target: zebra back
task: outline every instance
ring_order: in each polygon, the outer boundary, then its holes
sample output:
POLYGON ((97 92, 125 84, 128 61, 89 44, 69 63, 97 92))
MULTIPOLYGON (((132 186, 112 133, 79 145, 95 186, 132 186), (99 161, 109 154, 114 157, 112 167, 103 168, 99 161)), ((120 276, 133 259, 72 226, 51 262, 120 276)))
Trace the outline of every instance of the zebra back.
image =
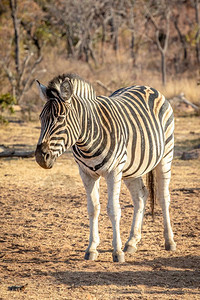
MULTIPOLYGON (((116 91, 108 97, 104 96, 97 96, 91 85, 74 74, 64 74, 53 79, 48 85, 47 92, 48 103, 46 105, 46 114, 58 116, 64 114, 63 123, 54 123, 52 117, 50 121, 52 125, 46 126, 48 133, 54 141, 51 144, 53 152, 55 145, 58 156, 67 148, 72 146, 75 159, 80 166, 86 171, 92 174, 98 175, 104 175, 121 164, 124 177, 139 177, 151 171, 159 163, 162 158, 166 156, 171 160, 173 155, 173 136, 174 124, 172 108, 164 96, 154 89, 147 86, 133 86, 120 89, 116 91), (47 107, 54 107, 54 109, 47 109, 47 107), (62 149, 58 150, 60 145, 62 149)), ((45 114, 45 107, 44 109, 43 118, 45 114)))

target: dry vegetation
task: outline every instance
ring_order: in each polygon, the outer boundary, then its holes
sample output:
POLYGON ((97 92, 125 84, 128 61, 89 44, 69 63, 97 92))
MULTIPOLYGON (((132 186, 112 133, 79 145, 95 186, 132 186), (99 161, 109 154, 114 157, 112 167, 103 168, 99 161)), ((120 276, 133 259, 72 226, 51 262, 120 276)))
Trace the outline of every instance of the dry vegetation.
MULTIPOLYGON (((176 111, 175 137, 176 143, 171 185, 171 215, 177 248, 176 252, 170 253, 164 250, 161 209, 157 203, 155 222, 152 221, 148 203, 145 215, 142 240, 136 253, 132 256, 126 255, 126 264, 113 264, 111 251, 112 229, 106 211, 106 186, 103 179, 101 184, 100 244, 98 262, 88 262, 83 259, 89 233, 85 192, 70 150, 59 158, 53 169, 45 171, 36 164, 34 158, 21 159, 15 158, 0 158, 0 205, 1 209, 0 228, 0 300, 20 299, 86 299, 90 300, 123 299, 181 299, 199 299, 200 265, 199 257, 200 253, 199 236, 200 160, 185 161, 180 159, 182 152, 196 148, 200 143, 200 119, 186 107, 183 111, 176 111)), ((33 69, 34 63, 41 58, 29 81, 30 87, 15 108, 16 114, 10 115, 4 110, 3 115, 11 122, 6 125, 0 125, 0 145, 23 150, 34 150, 40 133, 40 126, 38 116, 43 104, 38 96, 38 92, 32 81, 35 77, 45 84, 53 77, 62 73, 77 73, 85 79, 91 82, 98 94, 108 95, 117 88, 134 84, 149 85, 159 90, 169 99, 183 92, 188 100, 200 107, 199 63, 196 58, 195 47, 199 39, 195 18, 195 5, 200 1, 170 1, 171 17, 168 51, 166 55, 167 79, 166 86, 162 85, 160 67, 160 55, 155 39, 155 29, 150 18, 154 17, 160 31, 167 30, 164 22, 166 16, 161 4, 169 5, 169 1, 135 1, 123 0, 124 7, 114 7, 114 17, 119 16, 118 46, 117 51, 113 49, 114 41, 111 35, 109 21, 106 25, 106 37, 102 54, 102 31, 95 27, 111 15, 110 6, 103 18, 95 19, 94 27, 88 28, 96 61, 89 57, 88 62, 84 53, 78 59, 78 47, 85 40, 75 25, 74 55, 69 55, 69 51, 66 47, 66 25, 77 23, 76 14, 72 14, 73 10, 67 10, 69 2, 87 15, 89 5, 110 5, 119 1, 65 1, 61 0, 51 1, 28 1, 0 0, 0 36, 2 43, 0 51, 0 80, 0 96, 8 93, 12 95, 16 89, 17 75, 15 61, 14 34, 9 3, 18 3, 17 18, 20 22, 20 64, 33 53, 24 71, 19 90, 23 88, 24 81, 33 69), (129 19, 119 12, 131 13, 133 8, 134 28, 127 23, 129 19), (130 39, 133 33, 135 40, 133 57, 130 51, 130 39), (182 42, 174 26, 176 19, 183 38, 182 42), (151 15, 147 15, 141 3, 148 5, 151 15), (186 61, 182 57, 185 44, 188 55, 186 61), (84 8, 78 4, 87 2, 88 6, 84 8), (98 81, 104 84, 105 88, 99 85, 98 81), (60 5, 64 5, 59 14, 60 5)), ((122 211, 121 228, 122 240, 125 244, 130 229, 133 207, 128 193, 123 184, 121 194, 121 205, 122 211)), ((81 25, 84 29, 87 24, 87 18, 82 17, 81 25)))
POLYGON ((134 84, 150 85, 160 90, 169 98, 183 92, 188 100, 199 105, 200 101, 199 85, 200 47, 200 33, 199 0, 175 0, 171 1, 163 0, 151 0, 147 1, 131 0, 104 0, 100 1, 84 0, 77 0, 73 1, 67 0, 37 0, 31 1, 31 6, 29 0, 5 0, 0 2, 0 36, 2 43, 0 50, 0 110, 2 96, 8 94, 14 98, 24 112, 28 112, 31 120, 32 111, 39 111, 42 104, 37 95, 34 79, 36 78, 45 83, 55 76, 62 73, 77 73, 93 84, 98 94, 107 94, 123 86, 134 84), (109 90, 103 88, 97 83, 99 79, 109 90), (164 73, 166 83, 163 87, 163 77, 164 73), (161 62, 164 58, 164 68, 161 62))

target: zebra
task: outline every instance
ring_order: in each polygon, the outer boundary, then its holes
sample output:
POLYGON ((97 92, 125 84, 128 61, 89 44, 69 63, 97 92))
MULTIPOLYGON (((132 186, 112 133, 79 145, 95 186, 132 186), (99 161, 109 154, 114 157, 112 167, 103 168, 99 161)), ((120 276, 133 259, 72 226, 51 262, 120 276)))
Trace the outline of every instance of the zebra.
POLYGON ((55 160, 71 146, 73 155, 78 165, 81 178, 87 194, 87 205, 90 227, 89 244, 85 253, 85 260, 96 260, 98 256, 97 248, 99 244, 98 217, 100 212, 99 191, 99 183, 101 176, 106 179, 108 190, 107 212, 112 223, 113 235, 113 262, 125 262, 124 252, 133 254, 137 249, 137 245, 140 240, 144 213, 148 192, 143 182, 142 176, 150 173, 151 189, 153 193, 153 179, 156 175, 157 187, 157 196, 162 209, 164 227, 165 249, 173 251, 177 248, 174 241, 169 212, 170 198, 169 187, 174 147, 174 122, 173 111, 169 103, 161 93, 155 89, 148 86, 132 86, 120 89, 108 96, 97 96, 91 84, 75 74, 64 74, 55 77, 49 82, 47 87, 37 81, 41 98, 47 100, 40 115, 41 131, 35 154, 37 163, 42 167, 47 169, 52 168, 55 160), (120 223, 121 211, 119 198, 122 179, 130 192, 134 206, 133 219, 129 237, 123 250, 120 234, 120 223))

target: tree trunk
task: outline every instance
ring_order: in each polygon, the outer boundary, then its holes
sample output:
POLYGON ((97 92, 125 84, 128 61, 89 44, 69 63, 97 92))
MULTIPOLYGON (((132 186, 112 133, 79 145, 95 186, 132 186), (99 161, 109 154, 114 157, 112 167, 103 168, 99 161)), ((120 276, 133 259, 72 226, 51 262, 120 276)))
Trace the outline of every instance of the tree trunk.
POLYGON ((106 30, 104 20, 105 19, 101 18, 102 26, 102 31, 101 46, 101 60, 103 64, 104 62, 104 48, 106 37, 106 30))
POLYGON ((14 32, 15 51, 15 61, 16 71, 18 75, 20 72, 20 67, 19 48, 19 26, 18 21, 16 16, 17 6, 17 0, 10 0, 11 17, 12 17, 14 32))
POLYGON ((135 56, 134 47, 135 43, 134 28, 134 18, 133 9, 134 3, 133 1, 132 6, 130 9, 130 25, 131 35, 130 50, 133 63, 134 66, 135 60, 135 56))
POLYGON ((118 25, 119 25, 118 23, 117 16, 116 16, 114 11, 112 7, 111 10, 111 25, 110 23, 111 27, 111 37, 113 41, 113 50, 114 50, 116 54, 118 50, 118 25))
POLYGON ((162 83, 165 87, 166 83, 166 60, 165 53, 163 50, 161 53, 161 65, 162 79, 162 83))
POLYGON ((200 27, 199 12, 199 0, 195 0, 195 14, 197 26, 196 41, 196 54, 198 66, 200 63, 200 27))
POLYGON ((166 17, 166 33, 164 33, 158 29, 157 28, 156 35, 156 40, 158 48, 161 54, 161 64, 162 80, 162 84, 165 85, 166 85, 166 55, 168 48, 169 35, 170 11, 168 11, 166 17))
POLYGON ((11 11, 11 15, 13 23, 14 33, 15 52, 15 60, 16 78, 16 82, 14 87, 13 85, 13 93, 16 97, 16 100, 18 104, 19 88, 20 68, 20 49, 19 45, 20 41, 19 30, 19 23, 17 19, 16 12, 17 14, 17 0, 10 0, 9 3, 11 11))
POLYGON ((73 36, 71 30, 71 29, 68 24, 66 27, 66 37, 67 49, 67 53, 68 57, 72 56, 73 57, 75 56, 74 49, 73 40, 73 36))
POLYGON ((186 61, 187 59, 187 44, 186 46, 185 36, 183 35, 182 34, 178 25, 178 20, 179 16, 176 16, 175 20, 174 18, 174 25, 176 29, 180 39, 180 41, 183 47, 183 60, 186 61))

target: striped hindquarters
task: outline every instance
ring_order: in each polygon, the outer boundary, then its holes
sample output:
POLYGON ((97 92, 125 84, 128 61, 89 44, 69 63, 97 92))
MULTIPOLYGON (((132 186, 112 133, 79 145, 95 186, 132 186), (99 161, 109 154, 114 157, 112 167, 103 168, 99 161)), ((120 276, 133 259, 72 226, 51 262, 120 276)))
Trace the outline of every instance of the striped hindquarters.
POLYGON ((152 88, 143 86, 137 87, 138 86, 127 89, 118 90, 117 96, 111 96, 121 102, 121 111, 123 122, 125 122, 127 129, 127 135, 126 139, 127 143, 127 161, 122 172, 124 177, 138 177, 152 170, 158 164, 162 157, 167 156, 171 153, 171 159, 173 155, 174 140, 173 139, 174 123, 173 112, 169 103, 162 94, 161 94, 156 90, 152 88))

